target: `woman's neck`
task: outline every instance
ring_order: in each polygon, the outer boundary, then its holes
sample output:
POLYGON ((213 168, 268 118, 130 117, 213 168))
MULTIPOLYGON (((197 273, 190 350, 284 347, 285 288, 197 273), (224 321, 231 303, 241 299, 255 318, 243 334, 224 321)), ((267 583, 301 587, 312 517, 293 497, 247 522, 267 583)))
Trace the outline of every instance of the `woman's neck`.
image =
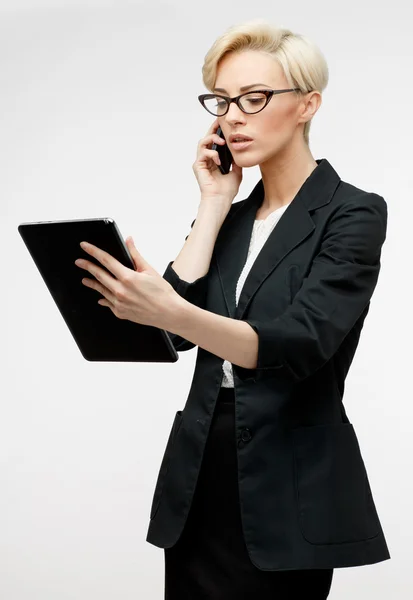
POLYGON ((260 209, 260 214, 268 214, 277 208, 281 207, 289 203, 293 200, 305 181, 318 165, 307 146, 292 156, 281 158, 275 156, 264 163, 260 165, 261 174, 263 182, 264 192, 264 199, 260 209))

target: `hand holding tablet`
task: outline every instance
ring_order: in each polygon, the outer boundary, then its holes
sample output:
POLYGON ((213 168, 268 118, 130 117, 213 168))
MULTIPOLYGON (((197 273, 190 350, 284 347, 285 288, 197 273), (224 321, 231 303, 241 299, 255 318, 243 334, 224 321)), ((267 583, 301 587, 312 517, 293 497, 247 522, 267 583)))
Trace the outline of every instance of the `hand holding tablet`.
POLYGON ((92 361, 175 362, 179 357, 165 328, 171 322, 178 295, 172 287, 139 253, 130 239, 125 243, 114 220, 108 217, 82 220, 37 222, 19 224, 18 230, 71 333, 85 359, 92 361), (87 242, 87 246, 82 249, 81 242, 87 242), (74 263, 79 259, 84 262, 79 265, 74 263), (93 278, 85 277, 89 273, 93 278))
POLYGON ((84 259, 77 259, 74 264, 92 274, 94 279, 85 278, 81 281, 86 286, 99 292, 104 298, 96 301, 101 305, 109 308, 118 319, 126 319, 139 324, 148 325, 167 329, 170 325, 171 313, 174 306, 174 300, 178 295, 169 283, 140 255, 133 242, 132 238, 127 238, 126 244, 135 266, 135 270, 126 267, 105 251, 87 242, 81 242, 80 246, 110 272, 99 267, 94 263, 84 259))

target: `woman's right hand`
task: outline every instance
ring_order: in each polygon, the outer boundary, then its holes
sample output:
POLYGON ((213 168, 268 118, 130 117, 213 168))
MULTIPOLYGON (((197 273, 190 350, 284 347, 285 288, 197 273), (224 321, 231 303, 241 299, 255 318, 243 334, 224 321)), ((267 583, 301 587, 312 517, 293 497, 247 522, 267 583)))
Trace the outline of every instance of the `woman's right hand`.
POLYGON ((198 182, 201 192, 201 202, 210 204, 221 211, 223 219, 229 211, 233 200, 237 194, 242 180, 242 168, 237 165, 233 161, 232 168, 228 174, 222 174, 218 166, 219 162, 218 150, 211 150, 212 143, 216 142, 221 145, 227 143, 216 132, 219 126, 218 118, 212 124, 208 130, 206 136, 199 141, 197 151, 197 157, 192 167, 198 182))

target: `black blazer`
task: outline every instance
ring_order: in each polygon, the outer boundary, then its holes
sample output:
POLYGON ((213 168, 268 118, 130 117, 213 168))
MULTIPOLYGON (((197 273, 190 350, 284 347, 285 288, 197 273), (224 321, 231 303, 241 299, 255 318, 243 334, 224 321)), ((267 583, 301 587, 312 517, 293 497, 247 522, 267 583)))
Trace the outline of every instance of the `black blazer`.
MULTIPOLYGON (((326 159, 321 159, 281 218, 262 248, 247 277, 236 306, 236 284, 246 259, 256 212, 263 200, 263 183, 259 181, 248 198, 233 204, 218 234, 208 273, 190 284, 181 280, 169 264, 163 276, 185 300, 217 314, 247 321, 259 335, 258 363, 254 370, 233 365, 235 392, 239 490, 244 536, 251 561, 260 569, 269 570, 347 567, 375 563, 390 557, 373 499, 365 467, 354 428, 343 407, 344 384, 379 275, 381 248, 386 236, 387 204, 380 195, 362 190, 342 180, 326 159)), ((182 532, 190 506, 221 381, 223 359, 198 346, 195 370, 185 407, 176 413, 161 465, 152 503, 147 542, 167 549, 174 545, 182 532)), ((195 344, 170 333, 177 351, 190 350, 195 344)))

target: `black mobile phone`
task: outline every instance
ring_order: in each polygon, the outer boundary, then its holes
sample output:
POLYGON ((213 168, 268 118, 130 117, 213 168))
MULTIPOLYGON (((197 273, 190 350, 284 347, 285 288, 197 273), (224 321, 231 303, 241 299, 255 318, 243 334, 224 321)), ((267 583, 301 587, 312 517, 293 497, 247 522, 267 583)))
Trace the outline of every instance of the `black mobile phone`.
MULTIPOLYGON (((212 150, 217 150, 221 163, 222 164, 218 165, 222 174, 228 174, 233 161, 233 157, 229 149, 227 142, 224 145, 215 143, 212 144, 212 150)), ((221 127, 218 127, 216 132, 221 138, 225 140, 221 127)))

